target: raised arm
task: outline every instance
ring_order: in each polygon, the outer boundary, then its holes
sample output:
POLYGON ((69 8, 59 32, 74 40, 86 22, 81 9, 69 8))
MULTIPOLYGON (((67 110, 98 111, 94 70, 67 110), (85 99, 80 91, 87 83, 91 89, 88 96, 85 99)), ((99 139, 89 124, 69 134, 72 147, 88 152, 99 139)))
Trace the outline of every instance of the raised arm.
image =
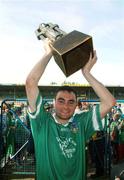
POLYGON ((48 63, 52 56, 52 52, 49 44, 50 44, 49 40, 47 38, 44 42, 44 46, 45 52, 43 56, 37 63, 30 72, 28 76, 27 75, 26 83, 25 88, 26 86, 26 92, 28 100, 30 111, 33 112, 36 110, 36 102, 39 91, 38 87, 38 83, 43 74, 46 67, 48 63))
POLYGON ((113 106, 114 106, 116 102, 114 97, 113 96, 104 85, 97 80, 90 72, 95 63, 96 63, 97 59, 96 51, 94 51, 94 55, 93 59, 91 53, 90 56, 88 63, 82 68, 82 72, 85 78, 89 83, 92 87, 97 95, 100 99, 100 110, 101 118, 105 118, 103 117, 109 112, 112 107, 113 106))

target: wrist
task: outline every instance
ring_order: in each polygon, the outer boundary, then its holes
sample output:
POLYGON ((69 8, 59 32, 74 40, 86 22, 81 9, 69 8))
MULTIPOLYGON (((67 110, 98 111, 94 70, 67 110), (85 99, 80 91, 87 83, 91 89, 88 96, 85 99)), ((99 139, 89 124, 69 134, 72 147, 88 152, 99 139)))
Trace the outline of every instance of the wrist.
POLYGON ((84 76, 90 74, 90 72, 86 69, 87 70, 82 70, 82 73, 84 76))
POLYGON ((46 52, 45 51, 45 56, 50 57, 51 59, 52 55, 52 52, 50 51, 46 52))

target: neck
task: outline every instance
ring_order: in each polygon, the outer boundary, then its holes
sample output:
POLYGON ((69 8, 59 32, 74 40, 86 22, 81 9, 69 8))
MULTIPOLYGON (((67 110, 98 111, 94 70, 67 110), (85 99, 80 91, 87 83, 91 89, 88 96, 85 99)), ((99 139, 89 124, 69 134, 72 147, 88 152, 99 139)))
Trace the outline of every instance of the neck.
POLYGON ((60 119, 55 113, 55 117, 58 123, 63 124, 64 124, 68 123, 69 119, 60 119))

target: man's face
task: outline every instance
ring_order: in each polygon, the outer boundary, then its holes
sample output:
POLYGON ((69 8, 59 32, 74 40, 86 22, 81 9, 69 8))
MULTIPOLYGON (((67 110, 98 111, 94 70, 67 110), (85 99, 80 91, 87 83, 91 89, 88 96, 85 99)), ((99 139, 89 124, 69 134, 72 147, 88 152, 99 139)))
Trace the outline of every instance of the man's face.
POLYGON ((76 99, 76 97, 74 93, 72 92, 65 91, 61 91, 59 92, 58 92, 55 100, 55 104, 54 104, 56 116, 59 119, 57 120, 67 121, 71 118, 75 110, 77 104, 76 99))

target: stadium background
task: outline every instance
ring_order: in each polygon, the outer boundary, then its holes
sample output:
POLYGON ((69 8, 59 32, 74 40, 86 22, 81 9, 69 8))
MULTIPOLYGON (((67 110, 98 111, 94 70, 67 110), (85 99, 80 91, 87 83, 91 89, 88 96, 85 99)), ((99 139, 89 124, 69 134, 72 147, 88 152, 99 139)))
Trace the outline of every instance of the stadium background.
MULTIPOLYGON (((0 101, 7 98, 26 98, 25 86, 23 85, 0 85, 0 101)), ((68 85, 73 87, 77 92, 79 98, 84 98, 97 100, 98 98, 91 87, 87 85, 80 85, 66 84, 62 84, 64 85, 68 85)), ((47 86, 39 86, 40 91, 42 92, 43 96, 49 99, 51 99, 53 98, 56 91, 56 89, 60 86, 56 86, 51 85, 47 86)), ((120 100, 124 98, 124 87, 120 86, 107 86, 107 87, 112 94, 113 94, 116 99, 120 100)))

